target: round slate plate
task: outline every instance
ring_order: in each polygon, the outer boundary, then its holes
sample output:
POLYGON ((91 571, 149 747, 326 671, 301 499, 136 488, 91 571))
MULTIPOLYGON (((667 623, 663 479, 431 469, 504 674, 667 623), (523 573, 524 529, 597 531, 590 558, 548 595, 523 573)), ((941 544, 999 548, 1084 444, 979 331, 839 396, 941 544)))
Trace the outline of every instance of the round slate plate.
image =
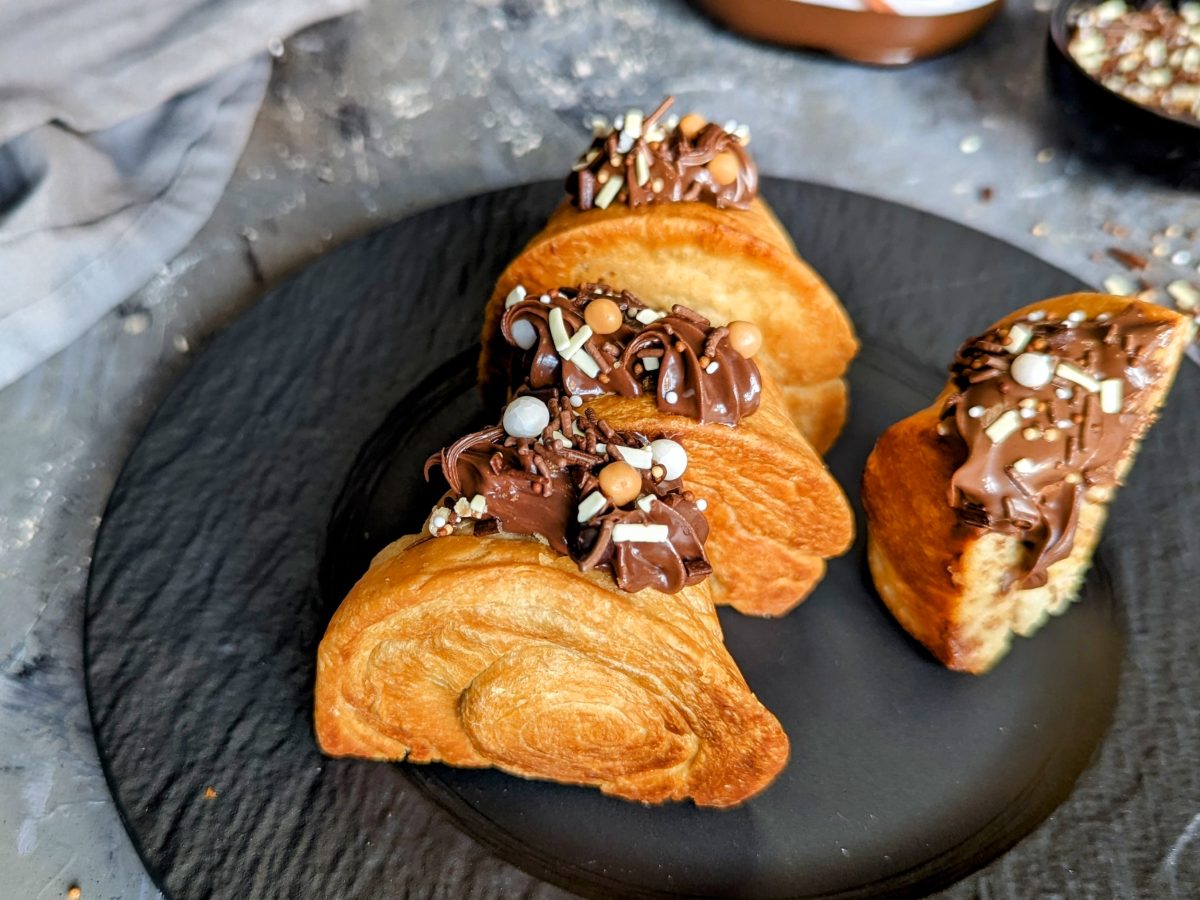
MULTIPOLYGON (((489 418, 470 386, 480 308, 497 273, 544 220, 561 189, 546 183, 473 198, 424 213, 337 250, 275 292, 212 343, 159 410, 120 476, 99 536, 89 589, 85 646, 89 694, 102 760, 129 831, 159 886, 174 897, 379 896, 424 893, 503 895, 530 889, 526 877, 495 860, 481 844, 532 874, 583 894, 796 897, 918 894, 949 883, 1003 853, 1061 803, 1099 745, 1114 704, 1123 639, 1119 605, 1104 571, 1113 548, 1103 545, 1082 602, 982 679, 946 672, 896 627, 873 593, 858 543, 797 612, 783 620, 750 620, 722 610, 728 644, 749 682, 793 739, 791 763, 768 792, 737 810, 717 812, 682 804, 650 810, 577 788, 522 781, 500 773, 322 759, 312 740, 310 705, 316 643, 339 600, 376 550, 419 523, 436 492, 420 480, 420 462, 450 437, 489 418), (475 845, 447 826, 449 819, 478 841, 475 845)), ((866 347, 851 372, 853 417, 828 461, 854 500, 864 459, 883 428, 929 401, 956 344, 1014 306, 1080 287, 1072 278, 1002 243, 943 220, 882 201, 813 185, 769 181, 765 190, 803 253, 827 277, 854 317, 866 347)))

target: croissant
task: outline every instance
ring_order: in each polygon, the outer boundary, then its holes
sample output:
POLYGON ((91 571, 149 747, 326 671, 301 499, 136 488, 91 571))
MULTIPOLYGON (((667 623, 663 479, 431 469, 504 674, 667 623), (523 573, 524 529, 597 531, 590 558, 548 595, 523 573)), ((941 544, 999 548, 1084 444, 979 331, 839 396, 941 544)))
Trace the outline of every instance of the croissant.
POLYGON ((720 627, 705 582, 685 587, 673 595, 650 589, 625 593, 603 571, 586 572, 542 542, 523 536, 452 534, 444 537, 408 536, 383 549, 337 611, 319 647, 315 707, 316 738, 327 755, 497 768, 519 776, 597 787, 609 795, 646 803, 692 798, 698 806, 725 807, 738 804, 764 789, 786 764, 789 742, 775 717, 755 698, 723 645, 720 627))
POLYGON ((1049 616, 1063 612, 1076 597, 1102 529, 1108 505, 1131 465, 1142 438, 1155 419, 1193 332, 1189 320, 1165 308, 1124 298, 1094 294, 1074 294, 1036 303, 1010 315, 959 349, 948 385, 931 406, 890 427, 881 437, 867 463, 861 491, 869 528, 868 561, 879 593, 900 624, 949 668, 978 674, 988 671, 1008 651, 1013 634, 1031 636, 1049 616))
POLYGON ((843 375, 858 346, 853 327, 840 302, 818 275, 799 257, 789 236, 757 192, 757 172, 741 143, 749 138, 743 127, 730 132, 690 115, 670 129, 656 124, 670 100, 647 118, 627 112, 619 129, 603 127, 567 182, 571 195, 500 276, 485 313, 480 379, 500 397, 511 354, 499 331, 505 300, 519 284, 530 290, 587 282, 603 282, 629 289, 651 307, 665 311, 680 303, 714 321, 753 320, 764 333, 762 366, 779 383, 786 408, 806 438, 822 454, 833 444, 845 421, 848 397, 843 375), (619 183, 622 188, 606 199, 603 189, 619 183))
POLYGON ((509 380, 515 392, 560 391, 618 431, 681 440, 688 450, 687 484, 708 504, 708 549, 713 565, 713 594, 716 601, 750 615, 785 615, 805 598, 825 574, 825 559, 844 553, 853 541, 853 517, 847 498, 822 461, 789 418, 782 395, 768 374, 757 369, 760 329, 745 321, 719 327, 679 304, 666 316, 646 307, 631 292, 587 284, 577 289, 556 289, 535 299, 518 291, 507 301, 500 334, 525 353, 513 359, 509 380))

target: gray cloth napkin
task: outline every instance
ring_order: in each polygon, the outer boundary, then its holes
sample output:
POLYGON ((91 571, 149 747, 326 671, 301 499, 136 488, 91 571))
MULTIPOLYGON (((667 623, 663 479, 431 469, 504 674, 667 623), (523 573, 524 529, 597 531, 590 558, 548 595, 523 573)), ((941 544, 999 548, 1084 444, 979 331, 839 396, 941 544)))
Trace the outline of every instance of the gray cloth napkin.
POLYGON ((67 345, 148 280, 191 239, 211 214, 247 140, 271 73, 267 44, 313 22, 357 8, 359 0, 54 0, 6 0, 0 3, 0 387, 7 385, 67 345))

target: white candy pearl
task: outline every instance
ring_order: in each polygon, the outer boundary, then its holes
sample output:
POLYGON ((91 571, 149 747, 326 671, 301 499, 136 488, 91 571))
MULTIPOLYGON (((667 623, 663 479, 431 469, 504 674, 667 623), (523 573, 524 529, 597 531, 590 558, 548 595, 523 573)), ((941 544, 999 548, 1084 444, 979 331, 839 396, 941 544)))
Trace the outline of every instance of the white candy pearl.
POLYGON ((517 346, 523 349, 530 349, 537 341, 537 332, 533 325, 526 319, 518 319, 512 324, 511 331, 513 339, 517 346))
POLYGON ((538 438, 551 420, 548 406, 541 400, 527 395, 515 399, 509 403, 504 412, 502 422, 504 430, 511 436, 519 438, 538 438))
POLYGON ((674 480, 680 478, 686 470, 688 461, 686 451, 678 442, 668 439, 658 439, 650 443, 650 449, 653 462, 662 466, 664 470, 666 480, 674 480))
POLYGON ((1054 375, 1055 363, 1053 358, 1045 354, 1033 352, 1025 352, 1016 357, 1011 364, 1010 373, 1012 378, 1019 384, 1030 389, 1039 389, 1050 383, 1054 375))

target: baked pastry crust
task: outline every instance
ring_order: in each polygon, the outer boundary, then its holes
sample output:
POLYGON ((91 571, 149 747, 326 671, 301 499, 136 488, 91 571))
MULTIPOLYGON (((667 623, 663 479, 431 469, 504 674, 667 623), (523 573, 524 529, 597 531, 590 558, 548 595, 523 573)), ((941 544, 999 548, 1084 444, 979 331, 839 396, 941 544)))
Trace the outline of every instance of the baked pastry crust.
MULTIPOLYGON (((868 460, 862 483, 862 498, 868 521, 868 561, 880 596, 901 625, 948 668, 978 674, 988 671, 1008 651, 1013 634, 1031 636, 1049 616, 1063 612, 1076 597, 1100 535, 1114 489, 1092 489, 1081 503, 1071 553, 1048 567, 1046 585, 1025 589, 1005 586, 1006 574, 1016 567, 1027 551, 1018 537, 963 525, 949 500, 951 478, 962 461, 937 434, 940 412, 954 388, 950 384, 930 406, 893 425, 880 438, 868 460)), ((1193 331, 1189 321, 1170 310, 1149 304, 1138 305, 1150 321, 1171 328, 1170 338, 1151 355, 1164 374, 1159 382, 1140 392, 1136 415, 1152 416, 1165 397, 1193 331)), ((1063 317, 1079 309, 1092 319, 1104 312, 1114 316, 1131 304, 1128 298, 1094 294, 1073 294, 1033 304, 1004 318, 996 325, 1005 327, 1036 309, 1063 317)), ((1120 483, 1133 462, 1141 435, 1132 435, 1118 465, 1115 479, 1120 483)))
POLYGON ((636 207, 620 204, 581 212, 565 201, 501 276, 488 305, 484 324, 480 382, 491 387, 493 398, 503 396, 510 350, 498 331, 506 297, 519 283, 532 293, 564 285, 597 282, 626 288, 651 307, 667 311, 677 302, 716 322, 750 320, 762 329, 765 345, 756 360, 779 383, 790 414, 817 451, 823 453, 833 444, 847 417, 847 393, 843 375, 858 346, 849 317, 827 285, 797 254, 789 236, 762 199, 754 199, 747 210, 718 208, 703 202, 659 203, 636 207))
POLYGON ((617 430, 638 432, 652 439, 663 435, 680 440, 688 450, 687 487, 706 502, 710 531, 705 547, 715 569, 709 579, 715 601, 749 615, 782 616, 797 607, 823 578, 827 559, 846 553, 854 539, 854 517, 846 496, 822 460, 791 422, 777 387, 764 374, 761 407, 734 427, 721 424, 702 424, 690 418, 659 413, 652 396, 625 398, 608 394, 585 404, 617 430))
POLYGON ((319 649, 314 720, 318 742, 327 755, 496 768, 521 776, 596 787, 607 794, 645 803, 692 798, 697 805, 725 807, 740 803, 767 787, 788 761, 788 740, 777 720, 753 695, 724 646, 711 597, 704 582, 668 596, 653 590, 623 593, 606 574, 581 572, 575 563, 532 538, 456 535, 445 537, 408 536, 383 549, 334 615, 319 649))

